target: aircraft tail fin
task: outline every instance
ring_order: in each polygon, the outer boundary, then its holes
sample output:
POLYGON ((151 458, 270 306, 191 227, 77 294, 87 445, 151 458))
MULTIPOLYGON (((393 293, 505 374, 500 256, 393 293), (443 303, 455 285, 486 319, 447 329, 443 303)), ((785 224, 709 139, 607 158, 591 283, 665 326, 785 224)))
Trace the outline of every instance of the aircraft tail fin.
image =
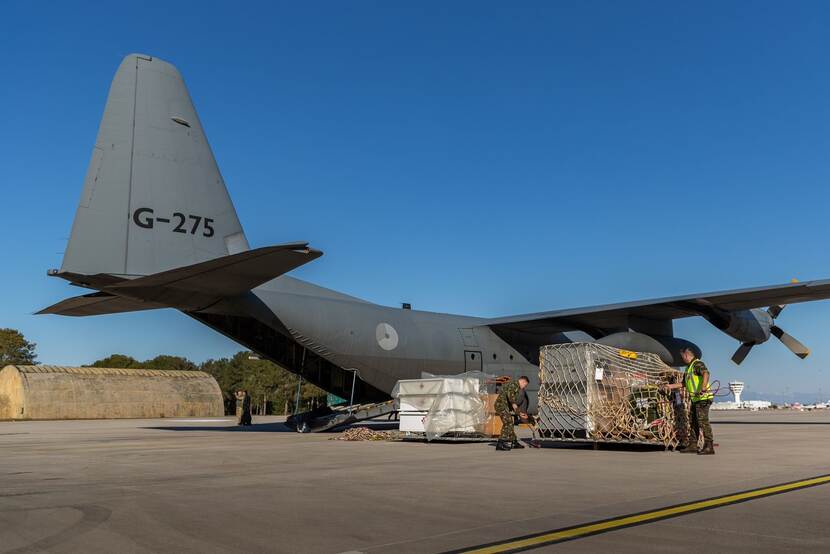
POLYGON ((123 59, 113 79, 60 272, 84 275, 106 274, 126 277, 145 276, 249 250, 244 233, 183 79, 174 66, 157 58, 134 54, 123 59))

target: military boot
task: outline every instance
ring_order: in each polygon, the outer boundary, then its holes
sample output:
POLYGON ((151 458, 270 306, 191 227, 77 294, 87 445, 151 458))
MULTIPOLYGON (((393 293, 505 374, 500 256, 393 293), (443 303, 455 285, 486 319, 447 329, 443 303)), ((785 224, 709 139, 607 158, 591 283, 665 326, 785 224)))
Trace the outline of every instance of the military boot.
POLYGON ((523 449, 526 447, 517 440, 513 440, 515 441, 512 441, 511 448, 514 449, 523 449))
POLYGON ((698 452, 699 455, 714 455, 715 453, 713 443, 712 441, 706 441, 703 446, 703 448, 699 451, 698 452))
POLYGON ((696 445, 690 444, 682 444, 677 447, 676 451, 682 453, 698 453, 698 450, 696 445))
POLYGON ((508 442, 502 440, 498 440, 496 446, 496 450, 499 451, 510 451, 511 449, 511 444, 508 442))

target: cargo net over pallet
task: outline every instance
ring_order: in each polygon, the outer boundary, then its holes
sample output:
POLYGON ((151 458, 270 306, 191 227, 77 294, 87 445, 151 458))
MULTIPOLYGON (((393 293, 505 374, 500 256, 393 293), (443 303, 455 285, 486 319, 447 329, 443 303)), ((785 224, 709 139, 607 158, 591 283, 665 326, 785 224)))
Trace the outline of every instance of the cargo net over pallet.
POLYGON ((682 373, 664 364, 656 354, 631 352, 593 343, 571 343, 547 346, 540 348, 540 366, 539 417, 538 430, 543 437, 565 440, 584 440, 598 442, 653 444, 673 449, 678 443, 675 428, 675 421, 678 414, 687 421, 688 399, 685 393, 674 391, 661 391, 661 385, 681 382, 682 373))

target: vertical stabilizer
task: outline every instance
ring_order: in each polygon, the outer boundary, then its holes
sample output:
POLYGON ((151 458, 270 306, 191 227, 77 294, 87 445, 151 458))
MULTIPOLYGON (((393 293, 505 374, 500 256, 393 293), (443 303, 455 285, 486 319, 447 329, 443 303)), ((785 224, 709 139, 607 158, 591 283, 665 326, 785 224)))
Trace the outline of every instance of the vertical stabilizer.
POLYGON ((123 60, 112 83, 61 269, 65 272, 91 275, 102 273, 130 276, 147 275, 247 250, 247 241, 182 77, 174 66, 157 58, 133 54, 123 60))

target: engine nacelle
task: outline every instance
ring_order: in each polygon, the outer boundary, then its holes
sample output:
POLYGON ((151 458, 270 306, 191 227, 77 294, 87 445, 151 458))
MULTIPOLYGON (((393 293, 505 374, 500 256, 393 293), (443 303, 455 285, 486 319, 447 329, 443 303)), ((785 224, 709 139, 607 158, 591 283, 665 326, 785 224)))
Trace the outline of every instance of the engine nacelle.
POLYGON ((702 353, 700 348, 692 342, 679 338, 667 336, 652 336, 629 331, 615 333, 596 340, 597 343, 617 348, 639 352, 647 352, 657 354, 665 364, 677 367, 685 365, 680 355, 681 350, 690 348, 697 358, 701 357, 702 353))
POLYGON ((727 323, 726 328, 718 327, 725 333, 743 343, 756 344, 760 344, 767 341, 770 337, 773 320, 769 313, 765 310, 761 309, 753 309, 732 312, 728 312, 727 323))

